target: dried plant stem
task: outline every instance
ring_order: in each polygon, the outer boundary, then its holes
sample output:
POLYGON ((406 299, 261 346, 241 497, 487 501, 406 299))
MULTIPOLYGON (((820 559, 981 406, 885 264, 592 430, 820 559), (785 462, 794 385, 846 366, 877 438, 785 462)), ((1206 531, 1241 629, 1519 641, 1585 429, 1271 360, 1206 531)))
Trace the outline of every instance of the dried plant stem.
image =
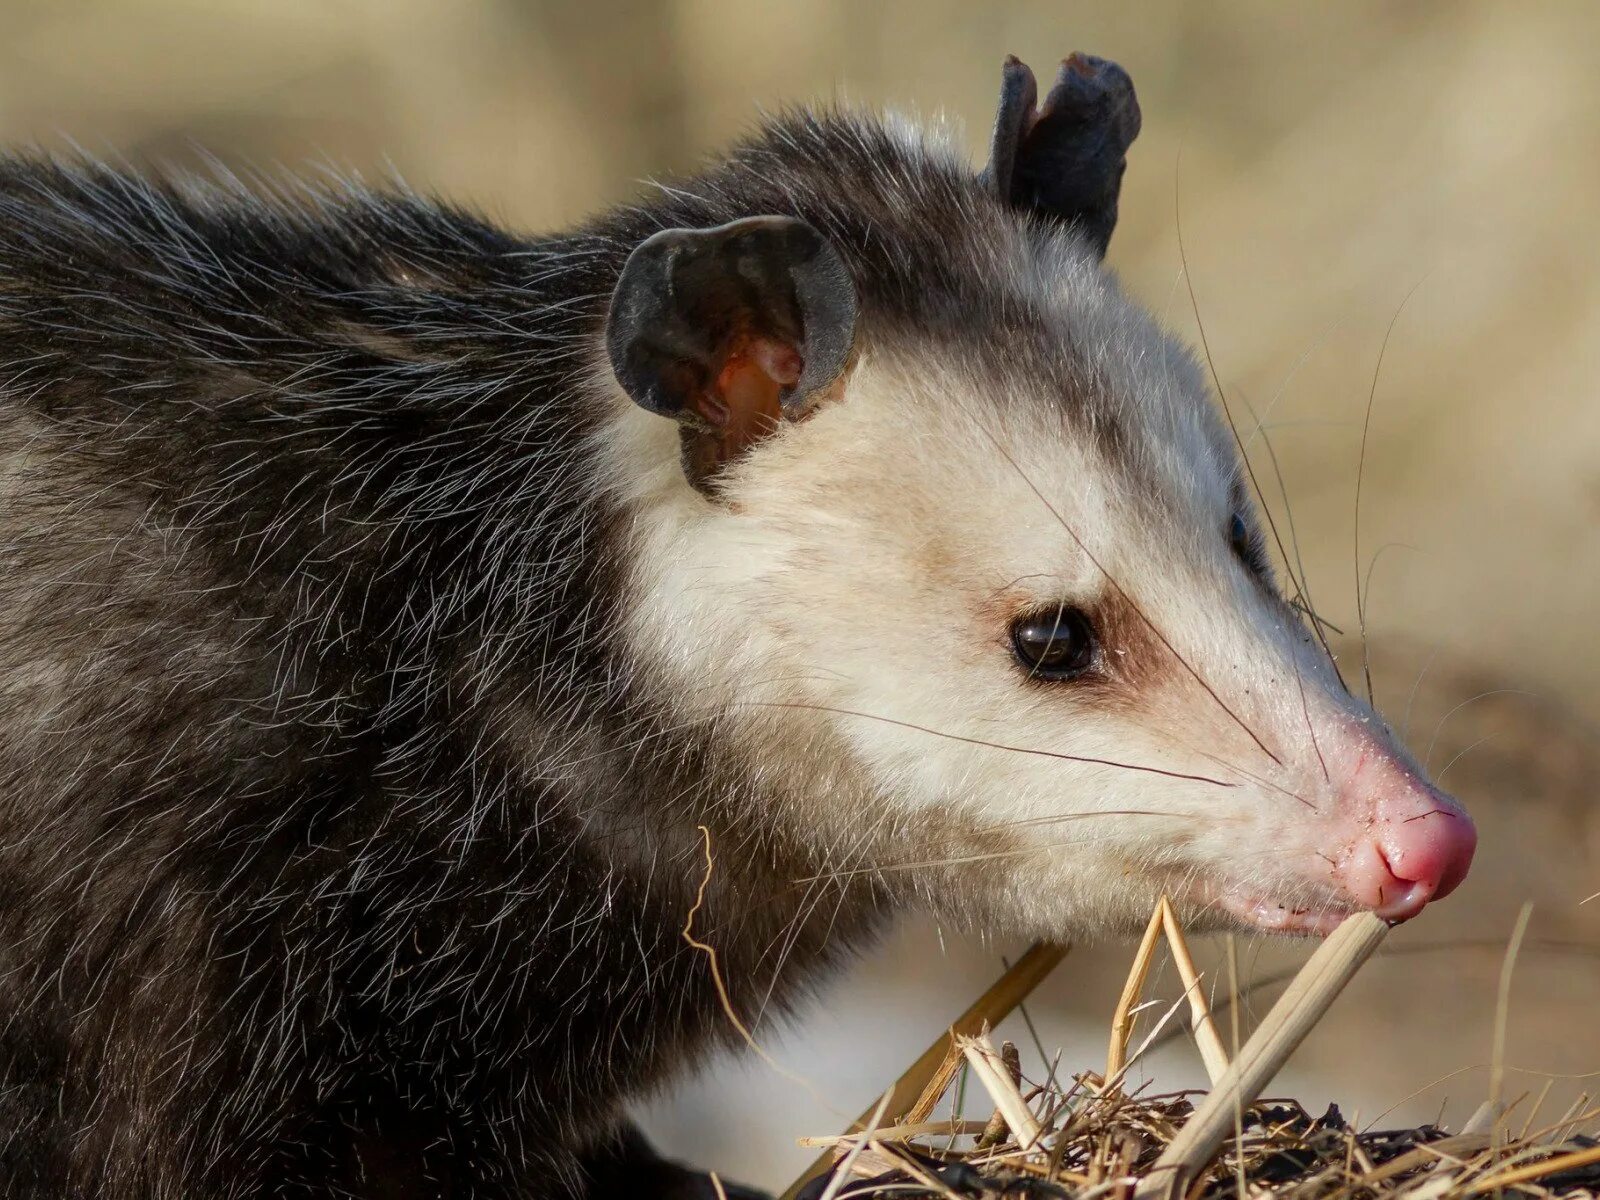
POLYGON ((1489 1086, 1489 1104, 1499 1107, 1502 1099, 1505 1059, 1505 1049, 1509 1017, 1510 995, 1515 966, 1532 912, 1532 902, 1525 902, 1521 908, 1505 953, 1499 981, 1491 1058, 1489 1086))
POLYGON ((1193 1035, 1211 1083, 1215 1085, 1227 1069, 1229 1060, 1216 1029, 1194 961, 1175 911, 1167 897, 1163 895, 1154 909, 1141 941, 1114 1013, 1104 1079, 1108 1085, 1116 1081, 1128 1064, 1127 1051, 1132 1032, 1133 1014, 1143 994, 1159 938, 1165 935, 1189 1005, 1193 1035))
POLYGON ((847 1179, 851 1168, 863 1151, 876 1144, 871 1135, 881 1127, 885 1110, 890 1101, 890 1093, 886 1092, 868 1118, 863 1130, 846 1154, 837 1173, 828 1183, 820 1200, 834 1200, 847 1179))
POLYGON ((708 827, 701 825, 696 828, 702 836, 705 867, 693 904, 687 914, 681 935, 686 944, 706 956, 711 977, 723 1013, 749 1049, 775 1073, 805 1090, 823 1106, 827 1108, 827 1101, 809 1080, 789 1070, 771 1056, 756 1039, 734 1005, 722 971, 717 949, 697 936, 694 931, 695 920, 703 906, 714 868, 714 859, 711 833, 708 827))
MULTIPOLYGON (((1004 1108, 997 1106, 993 1114, 984 1127, 976 1143, 977 1149, 988 1149, 1001 1144, 1010 1126, 1004 1108)), ((1020 1093, 1021 1075, 1020 1055, 1014 1043, 1008 1040, 1002 1043, 1000 1053, 1003 1069, 1014 1089, 1020 1093)))
MULTIPOLYGON (((929 1135, 978 1134, 986 1127, 986 1123, 979 1121, 922 1121, 880 1127, 874 1131, 875 1139, 885 1142, 903 1141, 929 1135)), ((824 1148, 854 1143, 860 1137, 858 1133, 821 1136, 804 1136, 796 1139, 796 1144, 803 1148, 824 1148)))
POLYGON ((1388 933, 1388 925, 1371 913, 1361 913, 1346 919, 1312 956, 1245 1044, 1223 1077, 1174 1138, 1136 1190, 1138 1200, 1181 1196, 1190 1179, 1210 1161, 1234 1126, 1236 1113, 1257 1097, 1388 933))
POLYGON ((1211 1084, 1215 1087, 1224 1075, 1229 1065, 1229 1059, 1215 1027, 1198 972, 1174 910, 1164 895, 1158 907, 1164 931, 1189 1002, 1193 1035, 1211 1084))
POLYGON ((913 1105, 902 1117, 905 1123, 925 1122, 931 1115, 938 1102, 948 1089, 964 1059, 953 1036, 948 1041, 944 1058, 936 1069, 913 1105))
POLYGON ((1020 1149, 1025 1151, 1033 1147, 1043 1132, 1040 1123, 1023 1099, 1017 1083, 1013 1081, 1004 1057, 985 1034, 957 1039, 976 1077, 990 1095, 1020 1149))
POLYGON ((1590 1147, 1585 1149, 1515 1168, 1476 1182, 1467 1189, 1468 1194, 1481 1194, 1593 1163, 1600 1162, 1600 1147, 1590 1147))
POLYGON ((1424 1145, 1398 1156, 1361 1177, 1362 1186, 1373 1188, 1378 1184, 1406 1173, 1426 1164, 1433 1163, 1432 1174, 1447 1174, 1461 1168, 1461 1156, 1480 1153, 1491 1145, 1491 1136, 1487 1131, 1461 1134, 1424 1145))
POLYGON ((1493 1131, 1506 1111, 1506 1106, 1496 1100, 1489 1100, 1480 1105, 1462 1126, 1459 1132, 1464 1135, 1471 1134, 1487 1134, 1493 1131))
MULTIPOLYGON (((1082 1200, 1194 1200, 1203 1195, 1271 1200, 1476 1200, 1517 1191, 1556 1200, 1600 1200, 1600 1147, 1572 1132, 1599 1113, 1581 1099, 1555 1124, 1538 1130, 1538 1103, 1510 1130, 1509 1115, 1529 1094, 1505 1104, 1484 1103, 1454 1136, 1436 1124, 1401 1130, 1375 1129, 1332 1108, 1321 1118, 1291 1099, 1259 1100, 1270 1079, 1385 937, 1385 925, 1370 914, 1349 919, 1306 963, 1253 1036, 1242 1044, 1235 1027, 1230 1064, 1208 1096, 1189 1089, 1161 1094, 1121 1085, 1142 1051, 1129 1033, 1160 934, 1167 934, 1189 992, 1199 983, 1168 903, 1157 909, 1123 993, 1112 1050, 1113 1078, 1083 1071, 1065 1088, 1056 1083, 1054 1067, 1044 1085, 1026 1086, 1009 1042, 998 1052, 987 1031, 958 1039, 934 1067, 940 1085, 956 1093, 950 1120, 928 1121, 938 1098, 932 1084, 918 1101, 916 1121, 807 1142, 854 1155, 830 1181, 841 1200, 859 1190, 838 1182, 846 1173, 858 1180, 883 1175, 866 1190, 928 1200, 1008 1193, 1032 1181, 1055 1186, 1082 1200), (998 1116, 985 1122, 960 1119, 960 1095, 967 1080, 977 1079, 991 1095, 998 1116)), ((1177 997, 1143 1037, 1147 1044, 1183 1010, 1187 997, 1177 997)), ((1517 937, 1502 972, 1500 1007, 1504 1013, 1517 937)), ((1228 978, 1237 999, 1237 962, 1229 939, 1228 978)), ((1191 1009, 1197 1029, 1206 1027, 1201 1013, 1191 1009)))
MULTIPOLYGON (((1031 947, 953 1023, 948 1034, 936 1039, 900 1077, 889 1091, 885 1113, 896 1119, 920 1100, 925 1090, 947 1061, 954 1037, 975 1035, 1001 1021, 1049 975, 1069 951, 1071 947, 1039 943, 1031 947)), ((808 1181, 830 1168, 834 1160, 834 1150, 824 1151, 784 1194, 782 1200, 791 1200, 808 1181)), ((854 1124, 858 1129, 872 1117, 870 1110, 854 1124)))
POLYGON ((1158 903, 1152 914, 1137 950, 1113 1015, 1104 1080, 1108 1085, 1119 1077, 1127 1065, 1127 1050, 1132 1030, 1132 1013, 1141 998, 1154 957, 1156 947, 1164 925, 1162 904, 1158 903))

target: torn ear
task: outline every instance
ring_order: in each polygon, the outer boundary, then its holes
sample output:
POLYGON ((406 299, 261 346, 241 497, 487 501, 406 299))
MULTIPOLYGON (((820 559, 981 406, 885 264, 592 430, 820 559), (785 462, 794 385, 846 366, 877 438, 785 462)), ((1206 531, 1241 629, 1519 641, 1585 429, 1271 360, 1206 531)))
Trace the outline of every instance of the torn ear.
POLYGON ((1002 201, 1015 207, 1037 211, 1077 228, 1103 258, 1114 228, 1127 149, 1139 133, 1142 118, 1130 77, 1119 65, 1101 58, 1075 53, 1062 62, 1055 81, 1042 106, 1036 107, 1037 89, 1032 71, 1015 57, 1008 57, 1003 68, 1000 102, 992 140, 990 161, 982 176, 1002 201))
POLYGON ((675 229, 658 232, 634 250, 621 273, 612 298, 605 337, 611 364, 622 387, 639 406, 681 423, 685 473, 697 488, 707 492, 720 469, 787 421, 804 417, 840 380, 853 347, 857 310, 854 286, 838 252, 808 224, 790 217, 754 217, 703 230, 675 229))

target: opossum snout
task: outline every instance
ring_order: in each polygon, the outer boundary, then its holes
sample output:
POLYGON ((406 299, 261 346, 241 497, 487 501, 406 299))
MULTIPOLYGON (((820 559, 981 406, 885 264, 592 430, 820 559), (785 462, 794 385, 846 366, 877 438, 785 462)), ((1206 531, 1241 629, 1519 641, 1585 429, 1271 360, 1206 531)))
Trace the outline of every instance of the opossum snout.
POLYGON ((1386 757, 1351 779, 1361 795, 1351 797, 1352 804, 1370 804, 1372 814, 1366 836, 1356 841, 1338 867, 1339 878, 1354 899, 1388 920, 1399 922, 1415 917, 1430 902, 1450 894, 1466 876, 1476 850, 1477 832, 1469 816, 1455 801, 1424 781, 1404 765, 1386 757))

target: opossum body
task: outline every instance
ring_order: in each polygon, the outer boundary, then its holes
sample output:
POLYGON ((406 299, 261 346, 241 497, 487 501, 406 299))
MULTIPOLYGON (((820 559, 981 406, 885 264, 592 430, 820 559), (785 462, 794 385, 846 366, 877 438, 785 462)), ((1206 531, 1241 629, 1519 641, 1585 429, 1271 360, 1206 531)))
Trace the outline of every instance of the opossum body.
POLYGON ((1456 884, 1472 855, 1471 823, 1412 767, 1271 585, 1231 439, 1194 365, 1100 269, 1138 108, 1120 69, 1075 56, 1039 109, 1028 69, 1009 62, 990 167, 977 175, 936 137, 859 115, 798 113, 772 122, 715 167, 567 235, 527 240, 413 195, 348 191, 262 196, 236 184, 157 184, 94 166, 11 158, 0 167, 0 1184, 6 1196, 184 1197, 698 1195, 701 1180, 657 1160, 621 1123, 621 1104, 731 1034, 705 959, 682 935, 690 909, 747 1021, 784 1008, 897 910, 916 903, 980 930, 1055 937, 1130 930, 1164 890, 1193 918, 1315 933, 1356 907, 1405 918, 1456 884))

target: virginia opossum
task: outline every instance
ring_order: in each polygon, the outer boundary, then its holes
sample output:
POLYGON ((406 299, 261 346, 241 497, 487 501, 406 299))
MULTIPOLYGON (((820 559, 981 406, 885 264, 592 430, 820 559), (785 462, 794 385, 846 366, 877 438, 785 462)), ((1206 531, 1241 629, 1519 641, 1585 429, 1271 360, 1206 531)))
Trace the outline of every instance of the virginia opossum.
POLYGON ((1401 921, 1460 882, 1474 850, 1472 823, 1407 758, 1275 587, 1238 450, 1195 364, 1101 269, 1139 110, 1125 72, 1073 55, 1040 107, 1028 68, 1007 62, 989 166, 975 173, 940 135, 858 113, 801 111, 773 119, 719 162, 566 235, 524 238, 412 193, 151 180, 88 163, 11 157, 0 168, 0 1190, 10 1197, 709 1196, 704 1178, 656 1158, 623 1118, 622 1104, 733 1035, 706 957, 683 937, 690 909, 745 1020, 786 1009, 907 905, 986 931, 1053 938, 1132 931, 1164 890, 1194 923, 1314 933, 1361 907, 1401 921))

